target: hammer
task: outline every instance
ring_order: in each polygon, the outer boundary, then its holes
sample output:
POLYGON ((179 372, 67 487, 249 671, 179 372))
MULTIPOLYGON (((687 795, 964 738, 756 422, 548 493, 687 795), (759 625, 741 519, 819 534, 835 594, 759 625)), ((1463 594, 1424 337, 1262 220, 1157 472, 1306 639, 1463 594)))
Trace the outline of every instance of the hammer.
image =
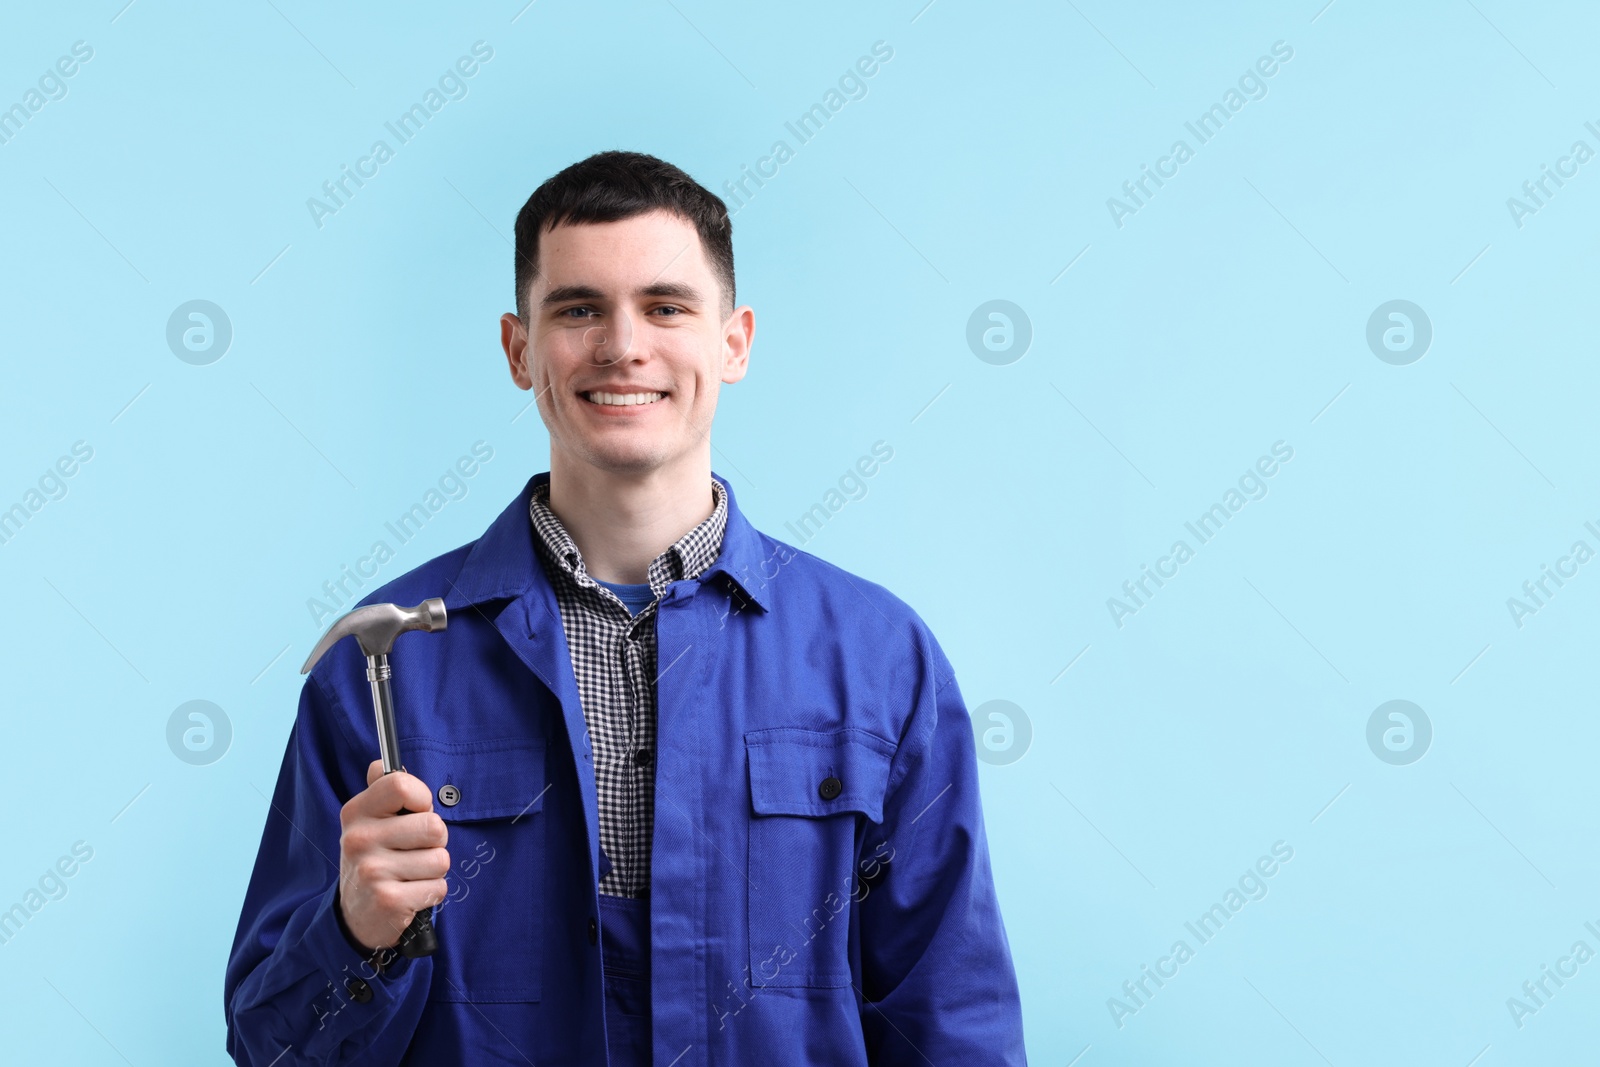
MULTIPOLYGON (((307 674, 335 643, 346 636, 354 635, 367 659, 367 677, 371 687, 383 773, 404 771, 400 758, 390 682, 391 672, 388 656, 398 635, 411 629, 438 633, 446 628, 447 620, 444 600, 431 598, 414 607, 406 608, 390 603, 372 604, 351 611, 336 621, 321 638, 299 672, 307 674)), ((437 950, 438 941, 429 909, 416 913, 399 942, 400 953, 409 958, 430 956, 437 950)), ((397 814, 409 814, 403 807, 397 814)))

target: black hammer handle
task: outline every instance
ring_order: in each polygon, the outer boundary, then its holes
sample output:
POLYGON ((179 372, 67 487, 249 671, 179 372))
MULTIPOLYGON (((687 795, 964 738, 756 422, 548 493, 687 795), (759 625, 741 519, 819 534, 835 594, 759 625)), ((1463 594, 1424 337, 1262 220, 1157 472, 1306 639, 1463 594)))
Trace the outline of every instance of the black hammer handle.
MULTIPOLYGON (((401 955, 410 958, 419 958, 429 956, 435 953, 439 946, 437 934, 432 921, 432 909, 428 908, 416 913, 400 939, 398 947, 401 955)), ((396 813, 400 815, 411 814, 408 809, 402 808, 396 813)))

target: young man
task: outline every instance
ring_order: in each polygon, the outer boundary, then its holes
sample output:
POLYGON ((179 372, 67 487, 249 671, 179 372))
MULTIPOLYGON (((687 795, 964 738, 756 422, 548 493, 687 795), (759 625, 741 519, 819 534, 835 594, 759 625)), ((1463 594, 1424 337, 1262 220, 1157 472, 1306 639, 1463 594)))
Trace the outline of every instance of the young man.
POLYGON ((969 716, 946 656, 917 614, 886 590, 754 530, 710 465, 710 431, 720 387, 743 379, 754 332, 753 309, 736 306, 730 224, 724 203, 675 167, 638 153, 604 152, 565 169, 534 192, 516 220, 516 312, 500 320, 512 380, 535 395, 550 438, 550 461, 480 538, 377 589, 365 602, 446 600, 448 630, 399 642, 394 653, 401 753, 409 771, 382 776, 362 657, 353 640, 336 645, 305 683, 225 977, 228 1050, 239 1064, 698 1064, 1023 1064, 1019 991, 990 873, 969 716), (436 954, 412 959, 393 951, 414 912, 432 907, 440 944, 436 954))

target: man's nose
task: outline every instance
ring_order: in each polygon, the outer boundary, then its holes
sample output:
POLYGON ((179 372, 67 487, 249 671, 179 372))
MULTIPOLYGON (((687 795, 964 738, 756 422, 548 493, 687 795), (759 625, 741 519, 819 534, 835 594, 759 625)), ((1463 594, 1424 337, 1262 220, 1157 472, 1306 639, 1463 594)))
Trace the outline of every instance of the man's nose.
POLYGON ((632 347, 634 332, 630 315, 625 310, 615 310, 601 317, 601 322, 584 330, 581 339, 585 358, 591 365, 606 366, 618 362, 627 356, 632 347))

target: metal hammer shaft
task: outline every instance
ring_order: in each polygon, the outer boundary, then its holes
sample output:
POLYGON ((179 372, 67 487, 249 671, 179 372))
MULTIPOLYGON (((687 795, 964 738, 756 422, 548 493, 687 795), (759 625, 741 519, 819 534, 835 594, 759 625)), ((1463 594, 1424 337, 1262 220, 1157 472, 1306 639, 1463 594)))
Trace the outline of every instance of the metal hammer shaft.
POLYGON ((386 652, 367 657, 367 676, 371 688, 382 767, 385 774, 403 770, 399 750, 393 700, 391 688, 391 670, 386 652))

